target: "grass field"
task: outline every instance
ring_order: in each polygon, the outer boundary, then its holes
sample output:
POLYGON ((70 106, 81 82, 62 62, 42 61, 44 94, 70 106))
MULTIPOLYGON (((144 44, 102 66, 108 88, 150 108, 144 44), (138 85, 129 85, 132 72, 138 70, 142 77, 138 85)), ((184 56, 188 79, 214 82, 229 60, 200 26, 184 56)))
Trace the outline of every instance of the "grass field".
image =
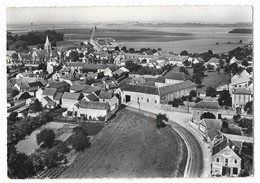
POLYGON ((203 80, 202 85, 207 86, 205 87, 211 86, 216 87, 221 85, 228 84, 229 82, 229 78, 230 78, 229 74, 225 74, 223 70, 221 70, 219 75, 218 72, 205 72, 204 74, 206 75, 203 80))
POLYGON ((183 176, 185 163, 186 165, 187 150, 185 144, 176 132, 167 127, 160 129, 156 129, 154 119, 126 109, 121 109, 116 115, 96 136, 90 148, 85 150, 82 154, 78 156, 74 163, 61 175, 61 178, 93 178, 112 177, 116 178, 121 177, 129 178, 140 177, 174 177, 183 176))

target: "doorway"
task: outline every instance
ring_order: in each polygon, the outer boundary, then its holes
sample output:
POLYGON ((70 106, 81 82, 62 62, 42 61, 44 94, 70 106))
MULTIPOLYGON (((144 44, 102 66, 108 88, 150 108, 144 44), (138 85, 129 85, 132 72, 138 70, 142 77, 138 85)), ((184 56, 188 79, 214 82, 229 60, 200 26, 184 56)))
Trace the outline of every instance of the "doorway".
POLYGON ((126 95, 126 103, 131 101, 131 96, 130 95, 126 95))

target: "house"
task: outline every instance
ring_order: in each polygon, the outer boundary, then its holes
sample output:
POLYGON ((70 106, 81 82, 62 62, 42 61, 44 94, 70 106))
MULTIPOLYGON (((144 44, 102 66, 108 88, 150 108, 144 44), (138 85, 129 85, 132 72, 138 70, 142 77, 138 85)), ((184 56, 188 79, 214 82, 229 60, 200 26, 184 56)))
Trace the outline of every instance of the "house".
POLYGON ((89 101, 99 101, 99 100, 98 96, 94 93, 92 93, 88 95, 83 98, 82 100, 89 101))
POLYGON ((232 177, 236 177, 240 174, 241 168, 241 159, 240 155, 241 149, 237 144, 223 135, 223 138, 213 146, 212 153, 211 161, 212 169, 212 175, 215 176, 219 175, 222 176, 232 177))
POLYGON ((110 108, 110 111, 114 110, 119 104, 119 99, 115 96, 111 97, 113 98, 107 100, 108 103, 110 108))
POLYGON ((188 56, 175 55, 175 56, 170 57, 169 62, 171 65, 184 66, 183 62, 188 59, 188 56))
POLYGON ((53 96, 53 101, 57 103, 56 104, 62 105, 62 99, 63 93, 58 93, 60 92, 56 93, 54 97, 53 96))
MULTIPOLYGON (((41 95, 39 102, 40 100, 41 102, 41 99, 47 96, 52 100, 53 100, 53 99, 57 92, 58 92, 56 88, 45 88, 41 95)), ((38 91, 37 92, 38 94, 38 91)))
POLYGON ((72 86, 70 88, 70 92, 72 93, 81 92, 83 89, 85 85, 77 83, 76 83, 72 84, 72 86))
POLYGON ((219 112, 219 106, 218 101, 210 101, 204 100, 197 103, 193 106, 191 110, 192 112, 192 121, 194 122, 198 122, 202 120, 203 118, 202 114, 208 114, 215 118, 216 119, 221 119, 221 114, 219 112))
POLYGON ((61 75, 58 80, 60 82, 65 82, 69 84, 70 86, 74 83, 80 80, 79 76, 76 74, 63 74, 65 75, 61 75))
POLYGON ((81 71, 84 65, 84 63, 80 62, 69 62, 68 61, 67 66, 73 74, 75 70, 77 72, 80 73, 81 73, 81 71))
MULTIPOLYGON (((7 50, 6 53, 6 59, 7 63, 12 63, 13 62, 13 58, 12 55, 18 53, 14 50, 7 50)), ((18 60, 18 59, 17 58, 17 60, 18 60)))
POLYGON ((163 104, 168 104, 169 101, 173 101, 173 99, 178 98, 182 97, 180 96, 185 96, 189 94, 191 90, 196 90, 196 84, 188 80, 188 81, 181 82, 173 84, 170 84, 165 86, 159 87, 160 97, 160 102, 163 104))
POLYGON ((97 92, 98 96, 100 91, 101 91, 99 87, 92 86, 88 85, 85 85, 82 91, 85 96, 90 94, 94 92, 96 93, 97 92))
POLYGON ((63 92, 61 93, 65 92, 69 92, 70 90, 70 84, 64 81, 62 82, 57 82, 49 83, 47 87, 49 88, 53 88, 57 89, 57 92, 63 92))
POLYGON ((156 87, 160 87, 165 86, 165 78, 166 80, 165 76, 157 76, 159 77, 155 79, 155 85, 156 87))
POLYGON ((244 108, 246 104, 246 103, 252 101, 252 94, 250 90, 246 88, 239 88, 235 89, 231 95, 232 99, 232 105, 233 109, 235 109, 239 107, 242 111, 243 113, 244 109, 244 108))
POLYGON ((93 73, 98 72, 98 73, 100 72, 104 72, 107 67, 107 65, 92 64, 84 64, 83 68, 82 69, 82 73, 95 72, 93 73))
POLYGON ((56 61, 54 62, 47 62, 47 70, 48 74, 52 74, 54 71, 54 66, 57 66, 58 64, 56 61))
POLYGON ((114 95, 110 92, 101 91, 99 95, 99 102, 108 102, 108 100, 110 100, 113 96, 114 95))
POLYGON ((120 76, 124 73, 128 73, 130 71, 124 67, 121 67, 112 73, 114 75, 112 76, 117 75, 119 77, 120 76))
POLYGON ((107 67, 104 71, 104 76, 107 76, 112 77, 113 76, 113 72, 115 72, 118 68, 118 66, 116 65, 111 65, 107 67))
POLYGON ((109 105, 108 103, 104 103, 89 101, 85 101, 83 100, 75 104, 70 109, 69 107, 66 115, 68 116, 72 116, 72 115, 80 117, 84 119, 85 118, 89 120, 97 120, 102 117, 105 122, 107 120, 107 116, 109 112, 109 105))
POLYGON ((49 97, 50 96, 46 96, 42 98, 41 101, 43 107, 51 109, 55 108, 57 105, 58 104, 49 97))
POLYGON ((249 73, 245 70, 242 71, 242 72, 235 75, 231 78, 231 82, 229 86, 230 93, 232 93, 233 90, 239 88, 247 88, 251 82, 252 81, 249 73))
POLYGON ((188 75, 182 72, 175 72, 169 71, 165 76, 165 83, 166 85, 170 84, 174 84, 189 80, 192 78, 188 75))
POLYGON ((208 119, 204 118, 199 124, 199 128, 200 132, 202 132, 204 136, 207 141, 211 146, 211 148, 213 144, 216 137, 220 136, 220 132, 222 125, 222 120, 216 119, 208 119))
POLYGON ((64 108, 69 108, 76 103, 81 100, 84 96, 80 91, 80 93, 76 93, 64 92, 64 93, 61 98, 62 102, 61 100, 62 106, 64 108))
POLYGON ((186 81, 180 83, 158 87, 157 87, 153 84, 149 84, 147 83, 139 85, 127 84, 122 88, 123 92, 123 103, 128 103, 128 102, 145 105, 150 105, 155 107, 159 107, 161 103, 162 104, 167 104, 170 100, 171 102, 174 98, 178 98, 184 95, 188 95, 190 91, 195 89, 196 85, 190 81, 186 81))
POLYGON ((26 77, 32 77, 33 75, 34 74, 30 71, 24 71, 26 72, 19 73, 16 75, 16 79, 18 79, 26 77))
POLYGON ((159 90, 158 88, 154 86, 136 85, 131 84, 127 84, 122 88, 123 94, 123 98, 122 96, 123 101, 122 102, 126 104, 129 103, 134 103, 138 105, 148 105, 156 107, 159 107, 160 105, 160 97, 159 90))
POLYGON ((208 64, 209 65, 213 66, 214 70, 218 67, 219 67, 220 63, 220 59, 213 57, 209 60, 209 61, 204 63, 204 65, 207 69, 208 64))

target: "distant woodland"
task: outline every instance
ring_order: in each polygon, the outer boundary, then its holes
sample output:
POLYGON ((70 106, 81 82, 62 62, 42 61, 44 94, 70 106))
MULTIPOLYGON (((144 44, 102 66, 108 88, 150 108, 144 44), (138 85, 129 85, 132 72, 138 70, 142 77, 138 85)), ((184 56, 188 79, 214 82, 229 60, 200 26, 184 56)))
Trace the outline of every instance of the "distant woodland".
POLYGON ((241 33, 252 34, 252 29, 240 28, 236 28, 238 29, 234 29, 230 31, 228 32, 230 33, 241 33))

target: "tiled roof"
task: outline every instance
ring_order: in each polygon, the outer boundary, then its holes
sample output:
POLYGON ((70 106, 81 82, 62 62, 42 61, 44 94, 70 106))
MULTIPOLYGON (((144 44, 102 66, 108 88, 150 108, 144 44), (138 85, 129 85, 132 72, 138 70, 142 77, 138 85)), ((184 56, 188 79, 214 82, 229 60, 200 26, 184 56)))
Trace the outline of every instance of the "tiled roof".
POLYGON ((75 100, 79 100, 81 96, 81 93, 76 93, 64 92, 63 97, 62 95, 62 99, 68 99, 75 100))
POLYGON ((45 105, 51 106, 55 106, 56 104, 57 103, 52 100, 47 96, 43 98, 47 101, 47 104, 45 105))
POLYGON ((212 155, 214 155, 221 151, 228 146, 229 147, 232 149, 234 149, 233 151, 239 156, 240 156, 239 153, 240 150, 238 146, 231 140, 224 136, 221 142, 216 144, 216 145, 213 146, 212 155))
POLYGON ((234 92, 234 94, 239 94, 250 95, 251 94, 250 90, 249 90, 245 88, 237 88, 234 92))
POLYGON ((54 96, 55 92, 56 94, 57 89, 55 88, 45 88, 42 94, 42 95, 53 96, 54 96))
POLYGON ((108 68, 113 72, 117 70, 118 68, 118 66, 116 65, 109 65, 108 68))
POLYGON ((77 92, 78 91, 82 91, 84 87, 84 85, 76 83, 72 84, 72 86, 70 88, 70 90, 73 90, 77 92))
POLYGON ((41 81, 36 81, 38 82, 32 82, 27 84, 31 87, 33 87, 37 86, 38 87, 39 86, 40 87, 44 86, 43 85, 41 81))
POLYGON ((202 124, 204 124, 206 126, 207 130, 209 130, 214 129, 219 130, 221 129, 222 121, 217 119, 203 119, 202 124))
POLYGON ((60 100, 62 97, 63 93, 58 93, 54 96, 53 100, 60 100))
POLYGON ((108 92, 101 91, 99 95, 99 98, 102 99, 111 99, 112 97, 112 93, 108 92))
POLYGON ((210 140, 212 140, 216 137, 220 135, 220 131, 217 130, 213 128, 214 129, 208 130, 207 129, 207 133, 206 131, 208 138, 209 136, 210 140))
POLYGON ((213 57, 206 63, 219 63, 219 60, 221 59, 218 59, 214 57, 213 57))
POLYGON ((91 93, 93 94, 88 94, 90 95, 86 96, 90 101, 98 101, 99 98, 97 97, 95 93, 91 93))
POLYGON ((124 91, 128 91, 142 93, 157 95, 159 95, 159 91, 157 87, 152 86, 136 85, 127 84, 121 89, 124 91))
POLYGON ((84 64, 83 68, 86 70, 93 70, 104 69, 108 66, 106 65, 92 64, 84 64))
POLYGON ((165 78, 170 79, 179 80, 183 80, 183 81, 191 79, 192 78, 188 75, 182 72, 170 72, 172 71, 168 72, 165 76, 165 78))
POLYGON ((195 87, 197 85, 192 82, 188 80, 189 81, 186 81, 170 85, 164 86, 159 88, 160 94, 164 94, 169 93, 176 91, 183 90, 181 89, 186 89, 191 87, 195 87))
POLYGON ((82 101, 79 103, 80 107, 80 108, 93 109, 105 110, 109 108, 109 104, 108 103, 104 103, 91 101, 82 101))
POLYGON ((219 107, 219 105, 217 101, 201 101, 197 103, 191 108, 207 109, 216 109, 216 111, 219 107))
POLYGON ((63 82, 59 82, 49 83, 49 88, 59 88, 67 86, 70 86, 70 84, 64 81, 63 82))
POLYGON ((165 83, 165 77, 163 76, 158 76, 160 77, 156 78, 155 82, 160 83, 165 83))
POLYGON ((83 67, 84 65, 84 63, 80 62, 68 62, 67 65, 69 67, 83 67))
POLYGON ((27 84, 29 83, 22 82, 20 86, 21 91, 23 89, 27 89, 31 87, 27 84))
POLYGON ((93 92, 100 90, 100 88, 93 86, 88 85, 84 86, 84 87, 82 91, 85 93, 90 94, 93 92))

